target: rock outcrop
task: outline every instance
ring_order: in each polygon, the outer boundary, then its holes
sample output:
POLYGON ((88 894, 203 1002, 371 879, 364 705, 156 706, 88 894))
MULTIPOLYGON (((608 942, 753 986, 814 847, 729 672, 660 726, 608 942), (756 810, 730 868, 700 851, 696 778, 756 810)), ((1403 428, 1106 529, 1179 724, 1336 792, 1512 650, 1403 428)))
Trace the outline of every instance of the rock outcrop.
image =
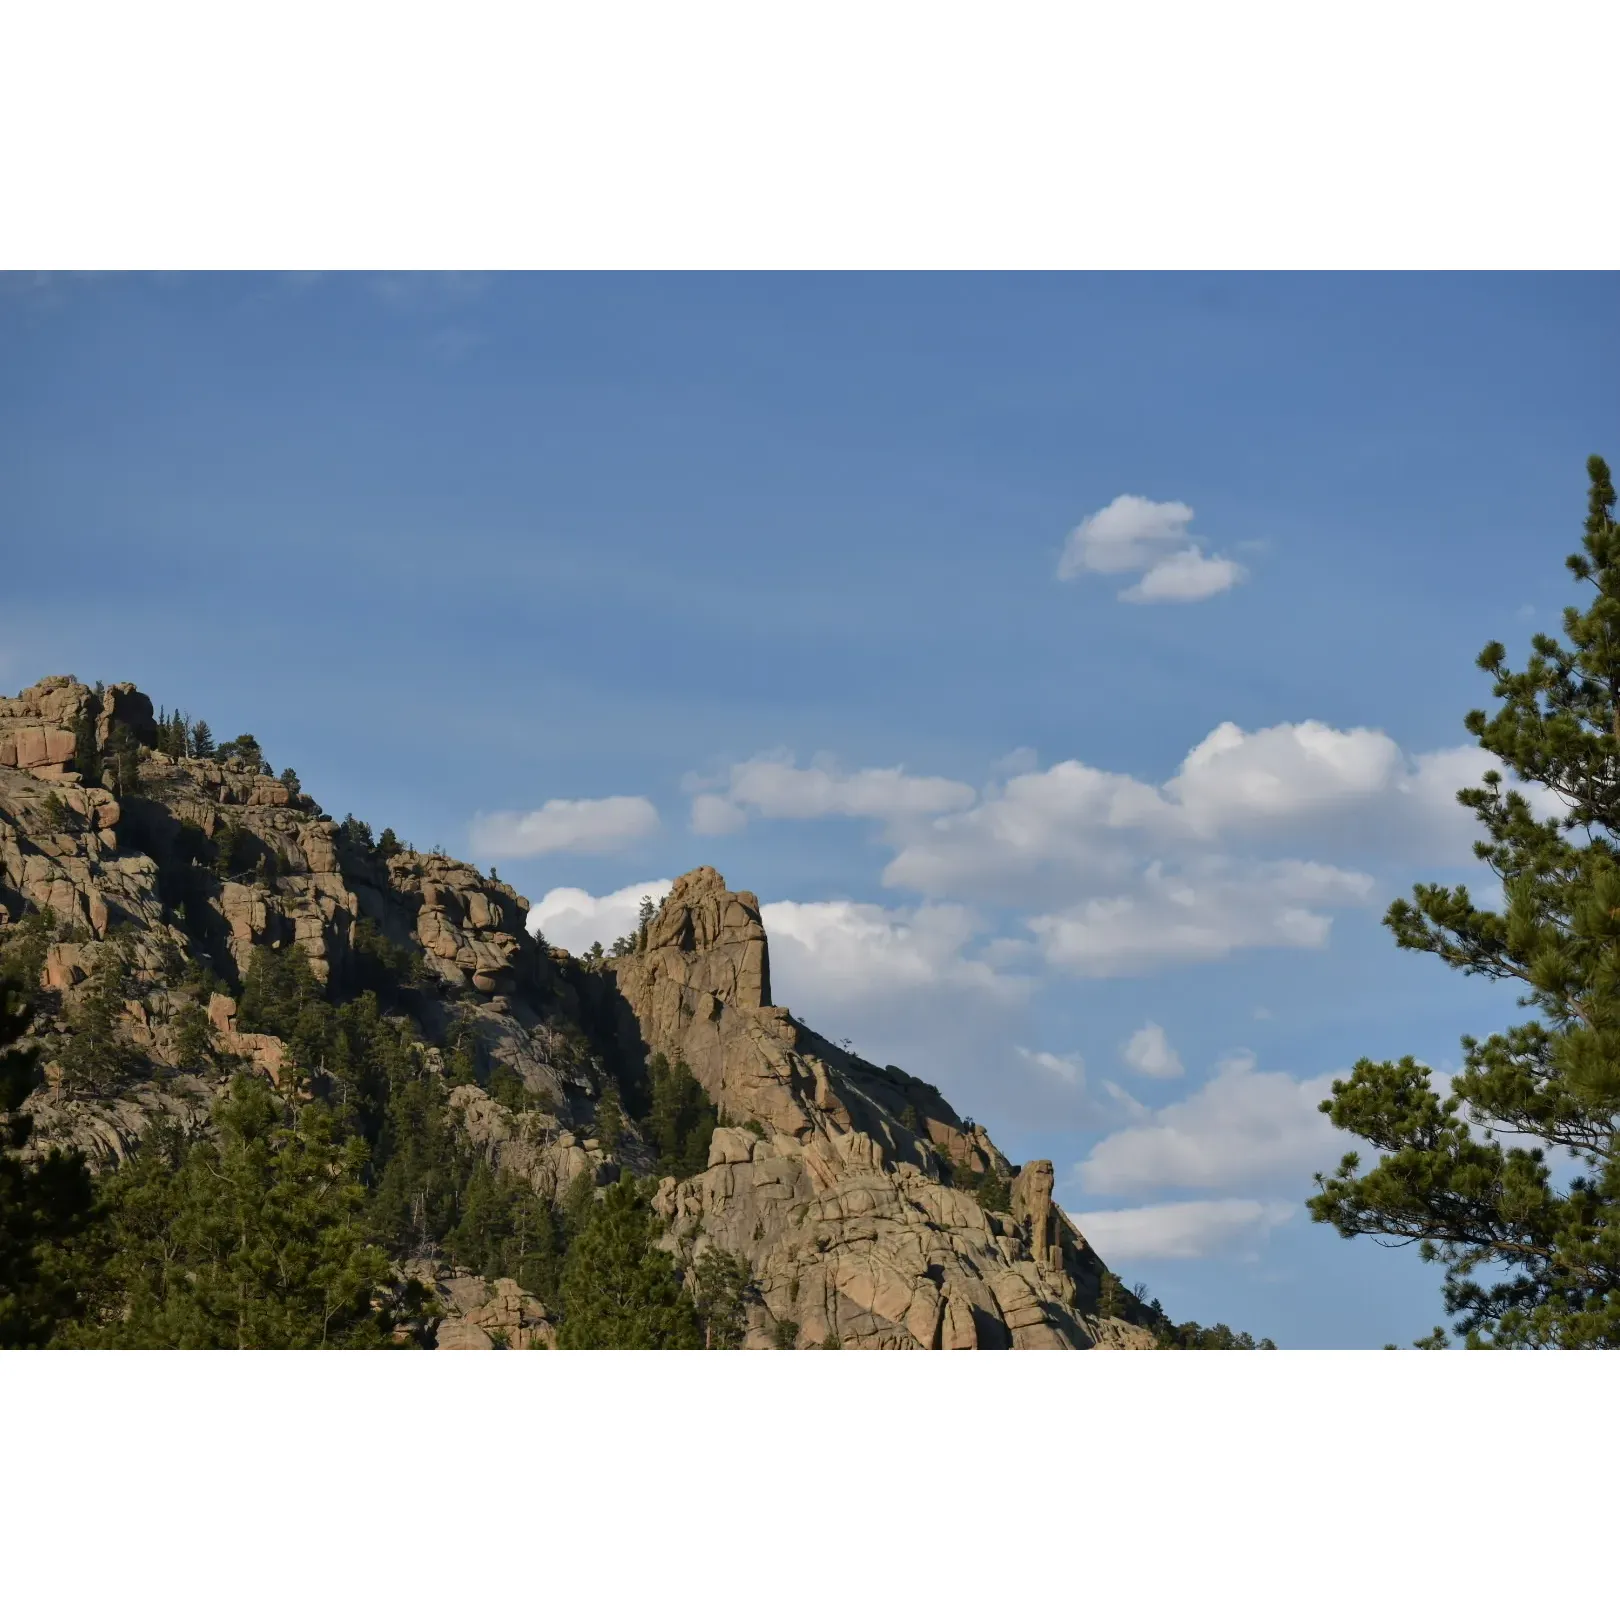
POLYGON ((769 947, 753 894, 729 891, 719 873, 705 866, 680 878, 649 925, 639 951, 609 964, 647 1049, 684 1058, 728 1124, 714 1134, 707 1171, 687 1181, 662 1183, 657 1206, 671 1226, 671 1245, 715 1243, 748 1259, 760 1295, 750 1321, 751 1342, 763 1346, 795 1327, 797 1343, 885 1348, 1076 1348, 1120 1341, 1121 1334, 1099 1335, 1093 1315, 1105 1268, 1052 1199, 1052 1165, 1034 1161, 1015 1174, 983 1130, 962 1120, 935 1089, 895 1069, 880 1070, 829 1044, 770 1001, 769 947), (1011 1211, 999 1214, 952 1181, 1011 1177, 1011 1211))
MULTIPOLYGON (((98 1169, 118 1164, 157 1118, 201 1129, 231 1066, 250 1065, 280 1082, 290 1061, 284 1041, 240 1026, 238 988, 258 952, 298 949, 334 1000, 351 994, 379 950, 410 961, 421 1062, 438 1069, 447 1029, 471 1038, 479 1074, 501 1066, 520 1083, 523 1101, 465 1082, 449 1092, 450 1115, 472 1149, 553 1201, 654 1165, 657 1157, 632 1120, 610 1151, 596 1135, 597 1105, 613 1080, 627 1097, 652 1054, 684 1059, 720 1114, 704 1171, 656 1189, 668 1247, 689 1259, 714 1244, 746 1260, 752 1279, 746 1342, 753 1347, 992 1348, 1128 1347, 1152 1342, 1143 1320, 1096 1317, 1104 1266, 1053 1200, 1051 1164, 1010 1165, 982 1128, 960 1117, 933 1086, 894 1067, 881 1069, 826 1041, 773 1001, 768 944, 757 899, 704 866, 679 879, 631 953, 586 965, 526 933, 527 899, 454 858, 375 842, 361 825, 331 820, 295 785, 237 760, 178 757, 159 751, 151 701, 128 684, 93 691, 70 677, 52 677, 0 703, 0 928, 49 911, 55 923, 39 946, 39 1034, 52 1083, 31 1100, 37 1152, 57 1143, 80 1147, 98 1169), (113 1096, 69 1095, 54 1056, 110 952, 117 952, 127 996, 120 1024, 132 1066, 113 1096), (119 796, 74 771, 75 738, 91 713, 99 740, 136 738, 140 787, 119 796), (208 1062, 192 1059, 199 1019, 206 1031, 208 1062)), ((554 1343, 551 1315, 509 1279, 478 1279, 421 1261, 445 1312, 437 1340, 444 1347, 554 1343)))

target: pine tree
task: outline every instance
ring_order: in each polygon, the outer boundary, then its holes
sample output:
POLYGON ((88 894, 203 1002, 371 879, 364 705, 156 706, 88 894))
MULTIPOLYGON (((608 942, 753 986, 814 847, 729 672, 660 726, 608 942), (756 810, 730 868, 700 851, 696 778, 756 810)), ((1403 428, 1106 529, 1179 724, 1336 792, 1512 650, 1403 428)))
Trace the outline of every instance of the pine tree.
POLYGON ((215 747, 211 730, 206 721, 198 720, 192 728, 190 750, 192 757, 205 760, 214 758, 215 747))
POLYGON ((109 1180, 109 1242, 97 1268, 104 1290, 95 1320, 62 1335, 64 1343, 147 1348, 362 1348, 385 1343, 387 1320, 378 1297, 389 1273, 384 1254, 368 1242, 363 1225, 364 1143, 336 1140, 329 1114, 319 1105, 290 1110, 258 1076, 240 1076, 215 1112, 219 1140, 185 1144, 173 1131, 157 1133, 150 1149, 109 1180))
POLYGON ((671 1257, 655 1245, 660 1229, 646 1196, 627 1173, 607 1193, 584 1230, 570 1246, 561 1286, 563 1320, 558 1343, 565 1348, 660 1349, 699 1349, 703 1341, 694 1307, 671 1257))
POLYGON ((141 786, 139 751, 138 741, 128 727, 120 723, 114 726, 109 736, 109 744, 113 757, 114 792, 120 797, 138 794, 141 786))
POLYGON ((651 1092, 650 1133, 659 1153, 658 1173, 684 1178, 701 1173, 707 1165, 710 1142, 719 1117, 685 1060, 678 1057, 672 1065, 661 1052, 648 1061, 648 1073, 651 1092))
POLYGON ((561 1235, 549 1204, 538 1197, 528 1183, 507 1172, 496 1172, 480 1157, 461 1197, 461 1217, 445 1238, 445 1249, 457 1263, 488 1278, 511 1277, 526 1291, 546 1301, 558 1300, 561 1235))
POLYGON ((1490 642, 1478 658, 1502 707, 1468 714, 1466 728, 1524 782, 1547 789, 1564 813, 1538 821, 1528 800, 1494 769, 1458 796, 1486 830, 1474 853, 1502 883, 1504 910, 1479 909, 1465 886, 1417 885, 1412 901, 1396 900, 1384 920, 1401 948, 1431 954, 1466 974, 1518 985, 1540 1017, 1481 1040, 1464 1036, 1462 1070, 1442 1099, 1418 1062, 1361 1060, 1323 1106, 1335 1125, 1370 1142, 1383 1155, 1370 1171, 1350 1152, 1309 1203, 1313 1216, 1348 1237, 1364 1234, 1419 1246, 1421 1255, 1445 1266, 1444 1306, 1470 1345, 1620 1347, 1620 775, 1620 535, 1609 468, 1594 456, 1583 551, 1566 560, 1574 579, 1596 590, 1586 610, 1565 609, 1562 641, 1538 634, 1523 672, 1509 670, 1501 643, 1490 642), (1475 1280, 1482 1266, 1508 1275, 1488 1285, 1475 1280), (1540 1146, 1506 1145, 1506 1132, 1540 1146))
POLYGON ((1124 1291, 1119 1277, 1110 1271, 1105 1270, 1099 1286, 1099 1295, 1095 1314, 1100 1318, 1113 1318, 1118 1316, 1121 1308, 1124 1291))
POLYGON ((90 699, 81 708, 74 730, 73 767, 87 786, 99 786, 102 778, 101 752, 97 737, 98 701, 90 699))
POLYGON ((457 1221, 459 1200, 465 1172, 445 1104, 444 1082, 429 1070, 391 1085, 377 1151, 379 1171, 370 1217, 378 1238, 396 1252, 427 1252, 441 1240, 457 1221))
POLYGON ((0 1348, 36 1347, 47 1342, 59 1321, 71 1314, 75 1306, 75 1290, 57 1258, 57 1246, 80 1235, 92 1218, 93 1200, 90 1178, 82 1156, 54 1149, 44 1158, 25 1164, 18 1156, 31 1137, 32 1121, 21 1108, 40 1081, 35 1051, 20 1044, 33 1017, 21 981, 0 976, 0 1348))
POLYGON ((609 1086, 604 1092, 596 1109, 595 1132, 603 1153, 610 1159, 616 1155, 623 1135, 624 1118, 617 1091, 609 1086))
POLYGON ((703 1331, 705 1349, 732 1349, 741 1347, 746 1327, 745 1306, 753 1285, 750 1267, 741 1257, 711 1245, 697 1259, 691 1271, 694 1300, 703 1331))
POLYGON ((71 1032, 58 1053, 64 1089, 70 1094, 99 1097, 111 1094, 142 1067, 140 1051, 121 1032, 121 1022, 130 987, 128 963, 119 944, 109 941, 99 948, 98 957, 72 1016, 71 1032))

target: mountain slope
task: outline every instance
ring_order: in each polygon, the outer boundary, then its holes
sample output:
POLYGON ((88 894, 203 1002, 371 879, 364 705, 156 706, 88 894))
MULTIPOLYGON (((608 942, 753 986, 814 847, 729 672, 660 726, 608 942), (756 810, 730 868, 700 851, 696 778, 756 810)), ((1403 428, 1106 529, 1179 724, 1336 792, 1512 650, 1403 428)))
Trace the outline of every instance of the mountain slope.
MULTIPOLYGON (((619 1178, 665 1171, 652 1198, 665 1246, 688 1274, 711 1247, 747 1264, 741 1340, 747 1347, 1016 1348, 1150 1347, 1154 1318, 1121 1290, 1053 1200, 1050 1163, 1014 1166, 928 1083, 841 1051, 771 1001, 769 949, 756 900, 705 867, 684 875, 623 956, 583 962, 526 934, 527 900, 469 865, 327 817, 288 773, 273 778, 250 737, 198 758, 195 738, 128 684, 98 690, 55 676, 0 704, 0 900, 7 958, 39 983, 37 1027, 48 1083, 31 1101, 34 1152, 76 1145, 101 1172, 123 1163, 158 1120, 201 1134, 233 1071, 252 1067, 288 1094, 329 1100, 382 1155, 391 1139, 381 1121, 408 1075, 431 1076, 458 1141, 474 1157, 558 1210, 619 1178), (331 1010, 361 1009, 394 1055, 389 1069, 359 1062, 331 1010), (700 1089, 677 1128, 670 1100, 689 1073, 700 1089)), ((426 1214, 412 1239, 401 1224, 390 1249, 397 1268, 436 1292, 442 1317, 420 1333, 442 1347, 555 1342, 556 1300, 452 1264, 426 1214)), ((403 1189, 424 1210, 427 1190, 403 1189)))

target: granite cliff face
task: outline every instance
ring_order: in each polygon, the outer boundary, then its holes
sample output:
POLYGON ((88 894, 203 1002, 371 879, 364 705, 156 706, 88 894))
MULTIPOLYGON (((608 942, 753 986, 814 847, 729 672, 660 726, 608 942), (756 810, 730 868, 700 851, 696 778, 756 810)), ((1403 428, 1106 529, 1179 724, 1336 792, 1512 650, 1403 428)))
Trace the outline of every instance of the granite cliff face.
MULTIPOLYGON (((96 692, 68 677, 52 677, 0 703, 0 926, 15 940, 26 918, 55 920, 39 937, 39 1035, 51 1083, 31 1101, 37 1150, 72 1143, 103 1169, 120 1161, 155 1119, 168 1116, 200 1131, 232 1067, 250 1063, 278 1082, 289 1073, 283 1040, 239 1027, 238 990, 257 952, 300 950, 332 1000, 352 995, 379 954, 412 965, 409 1008, 424 1065, 441 1068, 446 1031, 470 1032, 480 1076, 500 1066, 521 1081, 526 1106, 515 1110, 480 1083, 461 1083, 448 1096, 458 1127, 492 1167, 513 1173, 554 1203, 581 1183, 652 1170, 657 1155, 632 1120, 608 1152, 595 1131, 606 1088, 633 1093, 652 1054, 684 1059, 721 1116, 702 1173, 659 1183, 655 1201, 670 1249, 690 1260, 714 1244, 745 1260, 752 1277, 746 1344, 891 1348, 1120 1348, 1152 1345, 1146 1319, 1126 1297, 1118 1315, 1098 1316, 1105 1266, 1052 1199, 1052 1165, 1041 1160, 1016 1168, 927 1082, 840 1051, 772 1001, 768 943, 756 899, 705 866, 680 878, 630 954, 586 964, 526 934, 527 901, 509 886, 445 855, 378 844, 360 824, 334 822, 296 786, 243 762, 166 753, 150 700, 127 684, 96 692), (92 1095, 65 1083, 57 1057, 110 950, 124 963, 119 1031, 132 1057, 116 1082, 92 1095), (118 794, 74 771, 75 743, 93 721, 99 746, 117 739, 138 758, 138 787, 118 794), (194 1031, 206 1013, 205 1056, 194 1031)), ((552 1343, 552 1312, 508 1279, 475 1278, 421 1254, 402 1263, 441 1299, 440 1347, 552 1343)))

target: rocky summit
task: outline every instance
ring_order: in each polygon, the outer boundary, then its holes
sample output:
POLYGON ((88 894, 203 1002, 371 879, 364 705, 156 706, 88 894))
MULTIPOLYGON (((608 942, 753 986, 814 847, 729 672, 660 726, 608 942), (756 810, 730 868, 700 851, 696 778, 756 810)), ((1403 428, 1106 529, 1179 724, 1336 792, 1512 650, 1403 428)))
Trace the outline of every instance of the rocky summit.
POLYGON ((731 1277, 732 1343, 748 1348, 1023 1349, 1151 1348, 1157 1313, 1124 1291, 1054 1199, 1051 1163, 1013 1164, 925 1079, 865 1061, 820 1036, 773 999, 769 945, 756 898, 707 866, 688 873, 615 951, 578 958, 527 933, 528 901, 490 873, 323 813, 289 770, 275 777, 250 736, 221 746, 126 683, 97 689, 58 675, 0 702, 0 948, 28 986, 42 1080, 22 1107, 33 1123, 25 1155, 77 1149, 100 1178, 116 1177, 155 1130, 181 1142, 209 1140, 233 1084, 251 1075, 290 1107, 321 1105, 367 1148, 359 1184, 391 1189, 398 1213, 375 1227, 395 1299, 392 1339, 448 1349, 567 1344, 563 1294, 510 1221, 499 1244, 466 1236, 495 1191, 539 1211, 547 1230, 582 1230, 633 1181, 673 1277, 731 1277), (401 1099, 414 1084, 442 1110, 456 1170, 444 1181, 406 1141, 401 1099))

